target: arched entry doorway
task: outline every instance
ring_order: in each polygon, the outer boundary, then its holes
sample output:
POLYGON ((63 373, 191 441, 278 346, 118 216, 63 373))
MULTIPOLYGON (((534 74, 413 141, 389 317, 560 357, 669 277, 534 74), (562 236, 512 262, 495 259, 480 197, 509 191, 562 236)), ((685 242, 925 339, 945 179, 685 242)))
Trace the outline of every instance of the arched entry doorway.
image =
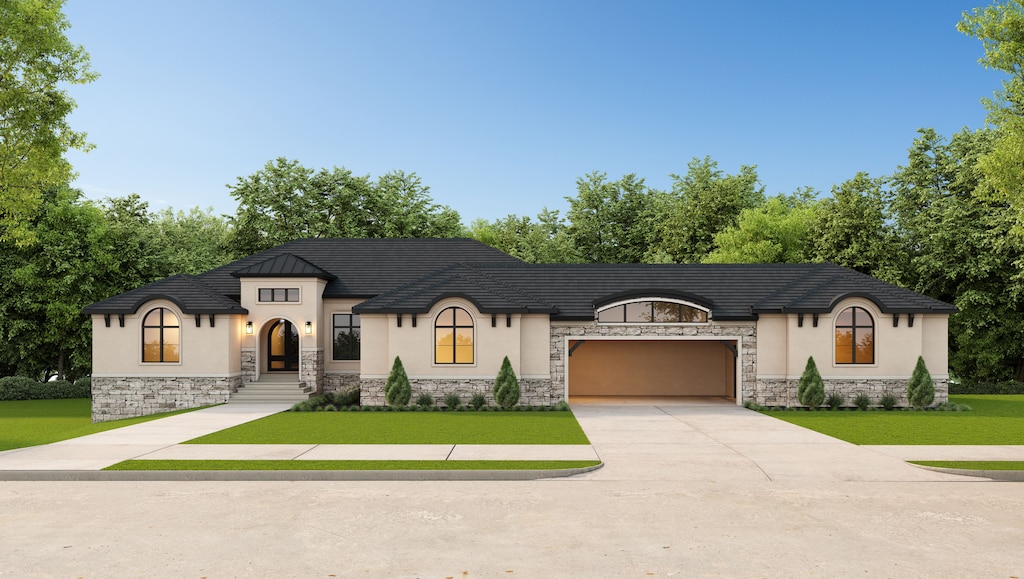
POLYGON ((270 326, 267 336, 267 371, 272 372, 297 372, 299 365, 299 334, 294 325, 289 320, 279 319, 270 326))

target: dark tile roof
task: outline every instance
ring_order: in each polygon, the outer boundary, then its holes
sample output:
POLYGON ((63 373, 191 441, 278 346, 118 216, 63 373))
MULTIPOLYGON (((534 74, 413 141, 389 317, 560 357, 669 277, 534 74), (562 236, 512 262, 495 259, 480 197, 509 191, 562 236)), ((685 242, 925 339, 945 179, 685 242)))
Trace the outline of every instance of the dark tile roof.
POLYGON ((248 310, 242 307, 239 302, 216 292, 193 276, 182 274, 163 279, 90 305, 83 310, 86 314, 102 313, 117 314, 133 314, 146 302, 156 299, 166 299, 176 304, 184 314, 247 314, 248 310))
POLYGON ((301 258, 289 253, 285 253, 267 259, 263 261, 232 272, 232 276, 237 278, 248 277, 313 277, 328 280, 337 279, 334 275, 301 258))
POLYGON ((185 313, 247 313, 238 303, 241 276, 313 276, 328 279, 323 298, 367 298, 356 309, 364 313, 423 313, 445 296, 462 296, 474 302, 483 313, 550 313, 555 320, 593 320, 594 308, 625 296, 680 297, 711 308, 714 320, 751 320, 761 313, 825 313, 844 297, 859 296, 872 300, 885 313, 955 313, 953 306, 833 264, 609 265, 602 264, 530 265, 478 242, 466 239, 310 239, 294 241, 196 276, 175 276, 88 306, 86 313, 130 313, 150 298, 165 297, 179 303, 185 313))

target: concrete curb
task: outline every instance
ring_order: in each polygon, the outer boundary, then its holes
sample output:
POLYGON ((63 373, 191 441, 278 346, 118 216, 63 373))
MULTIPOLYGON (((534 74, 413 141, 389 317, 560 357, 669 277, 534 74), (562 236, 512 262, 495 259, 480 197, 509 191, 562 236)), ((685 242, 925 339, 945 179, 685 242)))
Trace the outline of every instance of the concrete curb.
POLYGON ((216 470, 133 471, 41 471, 0 471, 0 481, 499 481, 534 480, 572 476, 589 472, 603 467, 604 462, 593 466, 577 468, 541 470, 321 470, 250 470, 246 471, 216 470))
POLYGON ((923 469, 948 474, 986 478, 997 481, 1024 482, 1024 471, 1018 470, 979 470, 957 469, 913 464, 908 462, 908 464, 923 469))

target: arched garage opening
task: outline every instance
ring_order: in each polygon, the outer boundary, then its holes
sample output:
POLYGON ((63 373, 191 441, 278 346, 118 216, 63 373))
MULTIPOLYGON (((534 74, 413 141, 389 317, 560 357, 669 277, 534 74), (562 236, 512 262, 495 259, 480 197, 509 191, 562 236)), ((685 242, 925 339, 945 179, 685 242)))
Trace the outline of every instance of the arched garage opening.
POLYGON ((697 339, 692 337, 678 339, 612 338, 579 337, 567 339, 567 392, 568 396, 706 396, 736 398, 739 387, 739 367, 738 338, 697 339))

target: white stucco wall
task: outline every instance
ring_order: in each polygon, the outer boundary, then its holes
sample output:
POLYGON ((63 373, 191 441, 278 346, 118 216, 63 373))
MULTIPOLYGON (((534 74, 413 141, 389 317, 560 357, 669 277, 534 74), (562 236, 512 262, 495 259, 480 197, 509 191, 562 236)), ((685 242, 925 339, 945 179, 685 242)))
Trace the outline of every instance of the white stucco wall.
POLYGON ((803 326, 799 327, 797 314, 761 314, 757 323, 758 343, 758 357, 757 376, 761 378, 799 378, 806 365, 808 356, 813 356, 822 378, 906 378, 911 374, 919 356, 923 356, 932 377, 943 378, 948 377, 947 315, 931 314, 916 314, 913 327, 909 326, 908 316, 901 313, 898 327, 893 327, 893 315, 882 313, 872 301, 860 298, 851 298, 839 303, 831 313, 819 314, 817 327, 813 327, 813 315, 804 314, 803 326), (835 364, 835 318, 847 307, 860 306, 870 313, 874 321, 875 360, 873 364, 835 364))
POLYGON ((142 305, 136 314, 125 314, 125 327, 120 327, 117 314, 110 315, 110 327, 106 326, 103 314, 92 315, 93 335, 93 377, 152 376, 156 377, 183 376, 211 376, 222 377, 240 374, 240 342, 244 327, 244 316, 219 314, 215 316, 215 327, 210 327, 208 314, 200 315, 200 326, 196 327, 194 315, 182 313, 179 307, 168 300, 153 300, 142 305), (150 363, 142 362, 142 320, 149 312, 158 307, 167 308, 178 316, 181 330, 179 362, 150 363))
POLYGON ((429 313, 417 315, 415 328, 410 314, 402 314, 402 326, 398 328, 398 315, 362 315, 361 369, 363 378, 379 378, 386 377, 396 356, 400 356, 409 378, 492 378, 496 376, 504 357, 508 356, 515 372, 521 378, 549 378, 549 315, 511 315, 511 327, 506 327, 506 314, 498 314, 493 328, 491 314, 481 314, 473 304, 466 299, 452 298, 442 300, 433 306, 429 313), (474 364, 434 364, 434 321, 440 312, 451 306, 464 308, 474 320, 474 364))

